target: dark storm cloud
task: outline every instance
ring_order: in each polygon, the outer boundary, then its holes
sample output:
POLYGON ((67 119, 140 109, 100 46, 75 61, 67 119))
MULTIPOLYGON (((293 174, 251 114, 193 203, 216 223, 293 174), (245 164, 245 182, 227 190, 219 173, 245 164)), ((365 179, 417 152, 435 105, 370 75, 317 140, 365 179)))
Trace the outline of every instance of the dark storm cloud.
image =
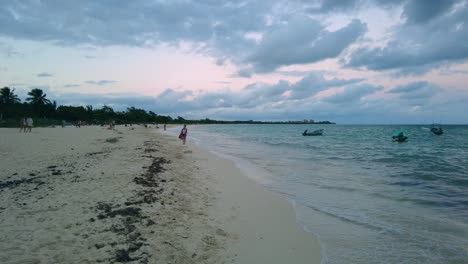
POLYGON ((445 13, 458 1, 454 0, 410 0, 405 3, 403 12, 402 16, 406 18, 408 23, 413 23, 415 24, 424 23, 445 13))
POLYGON ((0 10, 1 35, 23 39, 55 41, 60 44, 69 45, 87 43, 97 45, 124 45, 141 46, 148 42, 189 40, 194 42, 210 40, 215 26, 219 27, 224 26, 228 32, 256 30, 261 24, 265 12, 269 12, 269 4, 255 3, 220 3, 216 1, 103 1, 86 0, 76 1, 26 0, 24 1, 3 1, 0 10))
POLYGON ((355 10, 371 7, 379 7, 384 8, 395 7, 401 5, 403 9, 402 17, 409 23, 423 23, 432 19, 446 12, 457 3, 461 2, 461 0, 394 0, 390 1, 386 0, 324 0, 315 2, 304 0, 303 2, 309 12, 313 14, 328 13, 347 13, 357 11, 355 10))
MULTIPOLYGON (((269 1, 246 1, 242 2, 232 1, 223 2, 213 1, 96 1, 88 0, 76 1, 26 0, 24 1, 3 1, 0 7, 0 36, 39 41, 50 41, 59 45, 77 45, 88 44, 100 46, 122 45, 127 46, 152 46, 162 43, 176 44, 182 41, 193 43, 197 47, 195 51, 216 57, 219 65, 229 60, 239 65, 252 63, 255 71, 270 71, 281 66, 314 62, 337 56, 367 30, 365 24, 356 20, 345 27, 334 31, 329 31, 317 21, 300 14, 292 14, 285 11, 279 13, 276 7, 288 2, 283 0, 269 1), (259 39, 248 37, 248 34, 256 35, 259 39)), ((243 77, 249 74, 240 72, 243 77)))
POLYGON ((468 37, 468 5, 454 7, 453 1, 410 1, 405 7, 405 13, 403 15, 407 17, 407 23, 398 28, 392 40, 384 47, 374 48, 362 47, 352 52, 349 60, 346 66, 351 67, 360 67, 372 70, 397 70, 399 74, 406 75, 414 75, 427 72, 433 68, 463 62, 468 58, 468 37), (440 10, 436 10, 430 5, 434 2, 443 3, 435 6, 443 5, 440 10), (416 12, 410 11, 425 3, 427 5, 416 12))
MULTIPOLYGON (((239 76, 250 77, 253 73, 270 72, 282 66, 311 63, 338 56, 365 33, 368 27, 358 19, 335 31, 328 31, 322 23, 310 18, 307 14, 321 14, 341 12, 352 17, 355 10, 371 7, 399 7, 403 10, 401 16, 407 22, 394 30, 395 34, 390 42, 383 48, 362 47, 351 53, 347 66, 379 70, 396 69, 405 74, 419 74, 439 65, 463 61, 468 57, 468 48, 465 44, 468 40, 468 4, 462 5, 460 0, 402 0, 394 1, 372 0, 349 0, 297 1, 293 3, 285 0, 265 1, 229 1, 223 2, 207 0, 201 1, 97 1, 89 0, 75 1, 29 0, 19 1, 5 0, 0 5, 0 36, 16 39, 25 39, 39 41, 50 41, 59 45, 75 45, 88 44, 100 46, 120 45, 127 46, 152 46, 161 43, 177 44, 182 41, 193 43, 197 47, 196 51, 215 57, 221 66, 228 60, 240 66, 239 76), (293 11, 280 7, 295 4, 293 11), (252 38, 248 34, 258 36, 252 38)), ((3 47, 3 53, 13 57, 16 51, 3 47)))
POLYGON ((327 30, 317 21, 304 16, 300 16, 293 19, 286 24, 278 27, 271 31, 265 34, 262 40, 251 55, 248 56, 247 60, 254 65, 254 69, 268 72, 280 67, 290 65, 311 63, 330 58, 336 57, 367 30, 367 26, 358 20, 354 20, 346 26, 336 31, 331 32, 327 30))

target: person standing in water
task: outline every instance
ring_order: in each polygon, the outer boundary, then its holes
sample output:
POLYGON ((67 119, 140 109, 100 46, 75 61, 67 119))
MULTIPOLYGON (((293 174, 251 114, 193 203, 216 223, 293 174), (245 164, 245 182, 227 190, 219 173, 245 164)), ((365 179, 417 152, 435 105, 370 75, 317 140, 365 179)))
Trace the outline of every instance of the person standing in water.
POLYGON ((185 146, 186 140, 186 139, 188 131, 185 124, 184 125, 184 126, 180 133, 179 138, 179 140, 180 138, 185 146))

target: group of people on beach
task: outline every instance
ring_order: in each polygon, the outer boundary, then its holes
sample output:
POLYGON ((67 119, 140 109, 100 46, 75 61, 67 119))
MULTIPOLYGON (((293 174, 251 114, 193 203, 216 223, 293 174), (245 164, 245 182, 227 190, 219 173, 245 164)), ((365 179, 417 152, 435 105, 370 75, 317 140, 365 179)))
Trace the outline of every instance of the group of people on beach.
MULTIPOLYGON (((19 132, 31 132, 32 130, 33 124, 33 120, 31 117, 25 118, 27 117, 20 119, 20 128, 19 132)), ((187 137, 188 131, 188 130, 185 124, 184 125, 179 135, 179 139, 182 140, 182 141, 185 146, 187 137)), ((109 122, 109 129, 114 129, 115 124, 114 121, 110 121, 112 122, 109 122)), ((83 122, 79 121, 75 123, 75 127, 81 127, 81 124, 83 124, 83 122)), ((66 127, 65 126, 66 123, 64 119, 62 122, 62 127, 66 127)), ((166 124, 164 124, 164 130, 166 130, 166 124)))
POLYGON ((27 118, 25 117, 20 120, 20 128, 19 132, 30 132, 32 131, 33 123, 33 119, 30 117, 27 118))

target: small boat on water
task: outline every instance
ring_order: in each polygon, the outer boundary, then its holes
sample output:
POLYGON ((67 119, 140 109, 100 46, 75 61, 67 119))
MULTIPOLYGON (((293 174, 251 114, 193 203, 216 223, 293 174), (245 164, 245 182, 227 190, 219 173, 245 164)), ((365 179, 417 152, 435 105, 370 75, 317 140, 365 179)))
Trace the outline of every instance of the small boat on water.
POLYGON ((323 133, 323 129, 318 129, 320 130, 316 130, 312 132, 306 132, 309 130, 305 130, 302 134, 304 136, 321 136, 323 133))
POLYGON ((399 130, 394 130, 392 134, 392 140, 398 142, 403 142, 407 141, 408 137, 406 133, 406 132, 399 130))
POLYGON ((443 129, 439 126, 437 127, 434 125, 433 125, 430 130, 434 135, 442 135, 444 133, 443 129))

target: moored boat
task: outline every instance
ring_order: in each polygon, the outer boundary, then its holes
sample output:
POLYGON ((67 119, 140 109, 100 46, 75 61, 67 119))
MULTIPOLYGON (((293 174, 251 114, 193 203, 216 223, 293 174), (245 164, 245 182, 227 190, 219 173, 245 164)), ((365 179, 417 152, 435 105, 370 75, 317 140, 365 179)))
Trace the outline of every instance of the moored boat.
POLYGON ((398 142, 403 142, 407 141, 408 137, 406 133, 406 132, 399 130, 394 130, 392 134, 392 140, 398 142))
POLYGON ((304 136, 321 136, 323 133, 323 129, 318 129, 320 130, 316 130, 312 132, 306 132, 309 130, 305 130, 302 134, 304 136))
POLYGON ((434 135, 442 135, 444 133, 443 129, 439 126, 440 127, 436 127, 433 125, 430 130, 434 135))

